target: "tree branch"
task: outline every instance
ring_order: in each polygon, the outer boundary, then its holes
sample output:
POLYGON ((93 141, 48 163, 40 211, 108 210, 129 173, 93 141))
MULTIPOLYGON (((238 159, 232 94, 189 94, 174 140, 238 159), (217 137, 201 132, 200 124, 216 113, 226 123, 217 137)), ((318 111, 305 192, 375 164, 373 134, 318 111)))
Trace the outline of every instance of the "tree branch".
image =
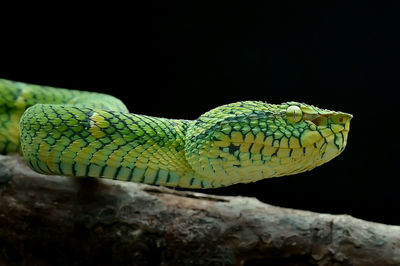
POLYGON ((346 215, 330 215, 276 207, 262 203, 253 198, 212 196, 193 192, 181 192, 170 189, 126 182, 40 175, 29 170, 19 155, 0 156, 0 261, 7 265, 85 265, 89 264, 108 265, 112 264, 135 265, 251 265, 259 262, 269 265, 400 265, 400 227, 363 221, 346 215))

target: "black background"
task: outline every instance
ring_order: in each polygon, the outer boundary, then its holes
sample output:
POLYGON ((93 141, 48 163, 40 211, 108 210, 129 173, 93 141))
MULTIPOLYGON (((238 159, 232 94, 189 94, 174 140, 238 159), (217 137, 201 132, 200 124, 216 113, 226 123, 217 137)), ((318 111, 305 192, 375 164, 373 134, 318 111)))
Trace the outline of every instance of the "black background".
POLYGON ((64 14, 52 12, 37 16, 31 14, 22 24, 17 22, 26 14, 18 14, 2 23, 0 77, 8 79, 53 86, 109 93, 123 100, 132 112, 162 117, 192 119, 219 105, 242 100, 258 100, 276 103, 292 100, 309 103, 323 108, 353 113, 353 118, 347 147, 343 154, 332 161, 310 172, 243 185, 206 191, 213 194, 251 196, 270 204, 327 213, 347 214, 368 220, 392 224, 400 224, 398 163, 400 110, 397 92, 399 85, 399 10, 389 2, 377 5, 363 1, 339 2, 331 1, 318 6, 284 1, 275 6, 249 4, 219 6, 200 3, 188 5, 151 2, 151 6, 127 8, 124 12, 111 10, 99 12, 93 8, 64 14))

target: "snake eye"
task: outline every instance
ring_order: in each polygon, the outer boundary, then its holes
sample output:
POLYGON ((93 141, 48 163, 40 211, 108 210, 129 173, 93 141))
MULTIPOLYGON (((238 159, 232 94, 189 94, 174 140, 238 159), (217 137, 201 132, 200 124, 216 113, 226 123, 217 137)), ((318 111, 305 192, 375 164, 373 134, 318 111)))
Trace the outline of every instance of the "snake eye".
POLYGON ((301 109, 297 106, 289 106, 286 111, 286 117, 290 122, 295 123, 301 120, 302 118, 302 113, 301 109))

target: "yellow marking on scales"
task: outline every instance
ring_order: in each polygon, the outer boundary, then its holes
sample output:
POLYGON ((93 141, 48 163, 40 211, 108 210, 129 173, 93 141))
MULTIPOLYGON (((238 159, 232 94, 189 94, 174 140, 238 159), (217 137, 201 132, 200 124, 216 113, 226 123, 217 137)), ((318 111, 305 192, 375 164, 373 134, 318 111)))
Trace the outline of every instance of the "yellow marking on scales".
POLYGON ((326 140, 328 142, 325 152, 328 153, 333 153, 338 151, 338 149, 334 142, 335 135, 331 135, 327 137, 326 140))
POLYGON ((254 140, 254 143, 259 144, 264 144, 264 140, 265 136, 263 132, 259 132, 259 134, 258 132, 254 140))
POLYGON ((218 133, 220 134, 216 134, 216 137, 221 140, 214 141, 214 144, 218 147, 227 147, 231 144, 231 140, 229 136, 222 133, 218 133))
POLYGON ((90 163, 90 160, 92 156, 96 151, 102 147, 102 145, 100 141, 96 140, 88 144, 88 146, 84 147, 78 152, 77 151, 76 159, 80 161, 81 163, 88 164, 90 163))
POLYGON ((121 150, 114 150, 109 156, 107 162, 106 160, 106 165, 113 168, 118 168, 121 164, 122 159, 125 154, 125 152, 121 150))
POLYGON ((292 150, 291 157, 292 158, 296 160, 302 158, 304 156, 303 151, 303 149, 300 149, 296 148, 292 150))
POLYGON ((273 136, 268 136, 265 140, 264 144, 266 147, 267 148, 273 147, 272 146, 272 144, 274 140, 273 136))
POLYGON ((289 138, 287 138, 284 136, 283 136, 280 141, 280 147, 283 148, 289 148, 288 139, 289 138))
POLYGON ((144 183, 150 184, 154 184, 156 180, 157 174, 159 173, 159 169, 157 167, 153 168, 152 167, 148 167, 145 172, 144 175, 144 183))
POLYGON ((323 128, 325 129, 321 129, 320 131, 323 137, 327 137, 333 134, 332 130, 329 128, 323 128))
POLYGON ((90 163, 95 164, 102 166, 104 166, 107 158, 109 154, 109 152, 103 149, 100 150, 94 153, 90 161, 90 163))
POLYGON ((51 147, 47 155, 47 159, 46 162, 48 165, 50 170, 56 173, 62 174, 59 171, 60 157, 61 152, 65 149, 63 148, 65 147, 56 145, 51 147))
POLYGON ((86 142, 82 139, 78 139, 73 142, 67 146, 64 150, 58 153, 58 156, 61 158, 53 163, 61 164, 60 165, 62 169, 64 175, 65 174, 71 175, 73 172, 72 166, 73 168, 74 163, 83 164, 85 163, 83 159, 82 162, 80 157, 77 158, 76 156, 79 151, 81 151, 81 148, 86 145, 86 142))
POLYGON ((234 131, 231 135, 231 139, 234 145, 235 144, 237 146, 241 144, 243 141, 243 136, 241 132, 234 131))
POLYGON ((98 139, 101 138, 105 137, 106 135, 98 126, 91 123, 91 126, 89 130, 88 130, 91 134, 94 137, 98 139))
POLYGON ((106 135, 102 130, 103 128, 107 128, 109 126, 109 122, 105 120, 105 119, 103 116, 96 112, 94 112, 90 117, 90 129, 88 130, 91 134, 93 136, 98 139, 101 138, 105 137, 106 135))
POLYGON ((334 133, 337 133, 343 130, 345 127, 341 125, 340 125, 335 124, 331 125, 331 128, 334 133))
MULTIPOLYGON (((58 154, 50 153, 49 154, 47 158, 46 163, 48 167, 52 172, 56 173, 60 172, 58 170, 59 160, 59 156, 58 154)), ((57 153, 59 153, 58 151, 57 153)))
POLYGON ((143 145, 139 145, 129 151, 124 157, 122 164, 132 164, 132 165, 136 162, 138 158, 145 149, 143 145))
POLYGON ((43 141, 42 141, 39 146, 38 157, 39 160, 45 162, 46 162, 48 158, 48 154, 50 149, 50 145, 47 142, 43 141))
POLYGON ((293 136, 289 139, 289 147, 293 149, 299 148, 301 147, 300 144, 299 139, 293 136))
MULTIPOLYGON (((254 135, 251 133, 247 133, 245 136, 244 140, 241 140, 244 142, 240 144, 240 152, 245 152, 249 151, 250 147, 251 146, 253 141, 254 141, 254 135)), ((238 135, 236 138, 239 139, 238 135)))
POLYGON ((114 138, 113 143, 119 146, 125 145, 126 143, 126 141, 121 137, 115 139, 114 138))
POLYGON ((321 139, 321 135, 316 131, 314 131, 306 130, 301 136, 301 143, 303 147, 307 147, 313 144, 321 139))
POLYGON ((69 145, 70 146, 66 149, 69 149, 70 152, 76 153, 81 150, 82 147, 86 145, 86 144, 85 140, 81 139, 78 139, 74 141, 69 145))
POLYGON ((288 149, 282 148, 278 150, 277 155, 278 157, 283 158, 289 158, 290 150, 291 149, 288 149))

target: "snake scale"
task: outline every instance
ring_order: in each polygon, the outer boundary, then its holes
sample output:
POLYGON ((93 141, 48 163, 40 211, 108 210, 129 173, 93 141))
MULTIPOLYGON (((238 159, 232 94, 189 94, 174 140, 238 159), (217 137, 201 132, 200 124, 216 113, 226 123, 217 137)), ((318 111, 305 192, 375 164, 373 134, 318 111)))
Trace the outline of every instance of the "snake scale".
POLYGON ((255 101, 245 101, 220 106, 202 115, 194 121, 161 118, 129 113, 125 105, 119 99, 105 94, 41 86, 0 79, 0 154, 20 152, 33 170, 45 174, 104 178, 183 188, 216 188, 233 184, 254 182, 266 178, 295 174, 309 170, 332 159, 341 153, 346 145, 352 115, 346 113, 326 110, 299 102, 288 102, 280 104, 271 104, 255 101))

